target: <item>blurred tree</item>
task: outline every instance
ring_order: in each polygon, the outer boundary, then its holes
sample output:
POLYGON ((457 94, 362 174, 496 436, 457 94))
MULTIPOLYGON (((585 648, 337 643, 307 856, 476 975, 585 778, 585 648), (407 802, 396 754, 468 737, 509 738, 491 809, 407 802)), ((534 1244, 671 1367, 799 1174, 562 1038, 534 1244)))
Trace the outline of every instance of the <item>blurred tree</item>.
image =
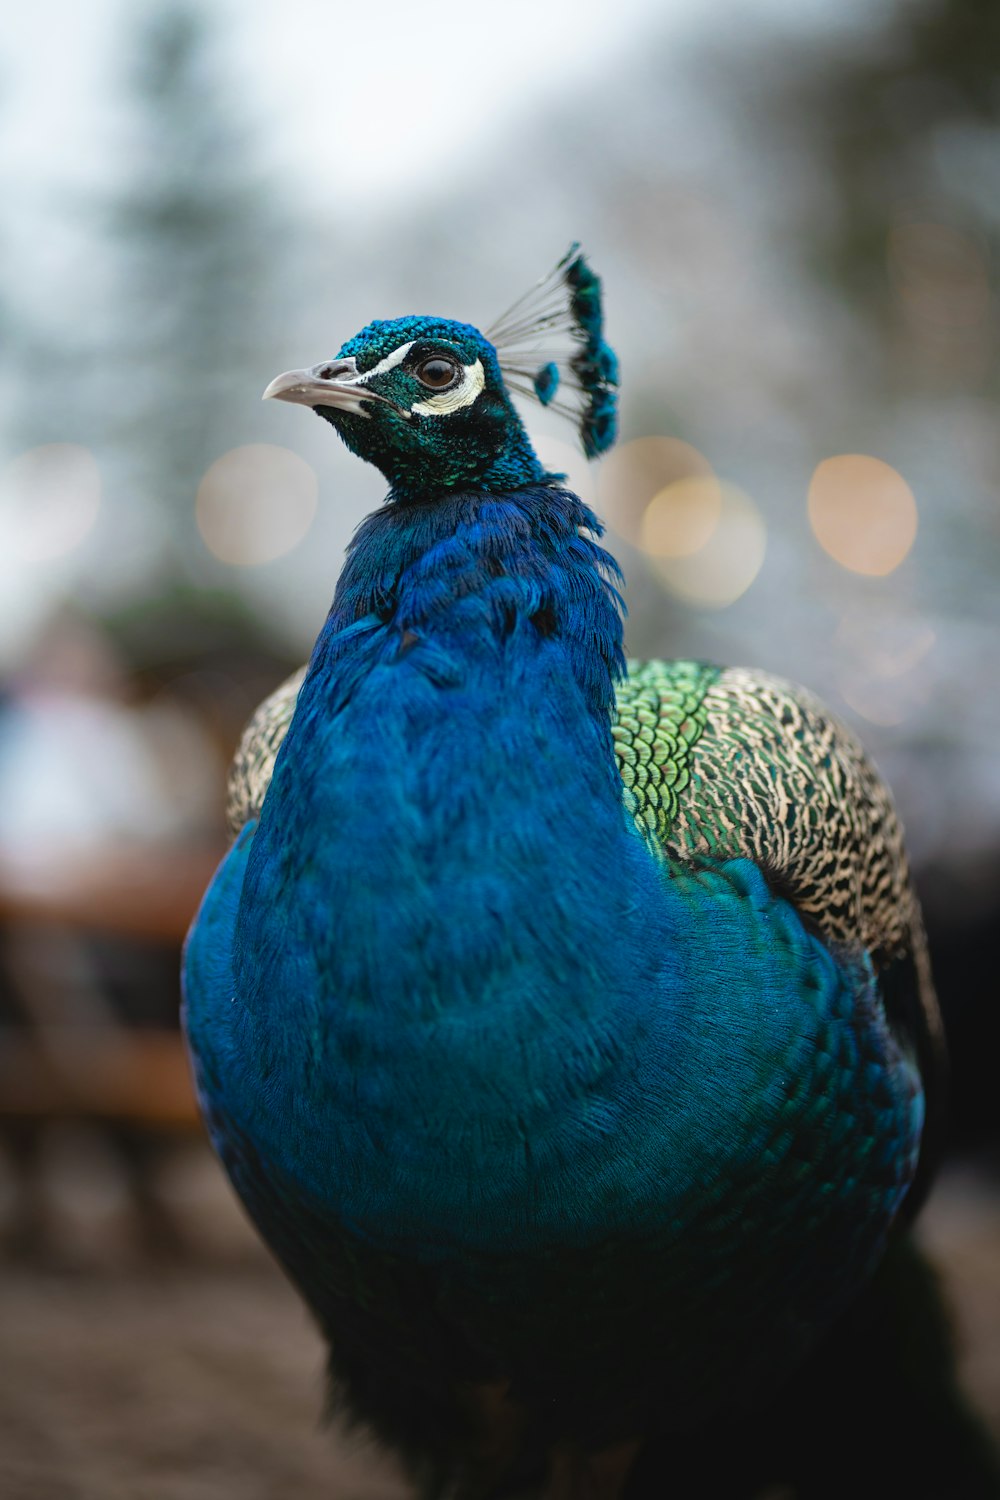
POLYGON ((991 1062, 1000 1044, 994 954, 1000 902, 995 782, 975 773, 975 766, 993 759, 996 714, 973 655, 977 639, 995 655, 996 607, 995 575, 1000 546, 994 498, 1000 479, 996 402, 1000 389, 1000 321, 995 282, 1000 223, 1000 7, 992 0, 917 0, 891 9, 876 41, 867 30, 841 51, 786 70, 776 97, 778 130, 799 129, 831 212, 814 214, 815 198, 800 197, 796 230, 820 285, 834 288, 866 336, 870 361, 854 388, 857 405, 871 398, 884 434, 888 410, 911 414, 907 441, 914 452, 918 424, 929 449, 921 525, 935 538, 936 628, 947 642, 945 615, 975 623, 955 633, 947 707, 909 739, 911 798, 928 813, 945 787, 949 812, 918 870, 934 968, 952 1054, 951 1126, 954 1144, 966 1148, 997 1142, 1000 1126, 991 1062))
POLYGON ((247 400, 247 367, 271 368, 269 334, 277 326, 270 271, 279 225, 274 192, 255 160, 254 138, 216 55, 215 39, 203 8, 170 0, 138 23, 131 74, 133 130, 128 173, 107 220, 120 271, 113 307, 112 357, 105 370, 106 406, 116 417, 115 442, 125 459, 131 494, 160 508, 169 546, 163 567, 168 577, 218 582, 219 572, 202 545, 194 525, 194 499, 203 471, 229 447, 252 438, 255 410, 247 400))
POLYGON ((842 51, 833 49, 785 71, 785 84, 777 90, 779 129, 800 131, 833 208, 832 217, 811 214, 814 203, 807 194, 799 201, 801 240, 822 280, 832 280, 868 323, 885 358, 879 363, 889 392, 918 388, 996 390, 998 373, 996 310, 989 285, 1000 224, 1000 162, 995 145, 1000 117, 1000 9, 993 0, 920 0, 895 6, 875 38, 867 28, 842 51))

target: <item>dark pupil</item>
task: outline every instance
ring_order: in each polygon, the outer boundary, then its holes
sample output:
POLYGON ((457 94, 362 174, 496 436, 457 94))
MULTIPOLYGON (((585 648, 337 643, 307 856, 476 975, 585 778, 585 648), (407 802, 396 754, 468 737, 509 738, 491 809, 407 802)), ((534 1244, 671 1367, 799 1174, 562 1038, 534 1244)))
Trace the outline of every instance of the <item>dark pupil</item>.
POLYGON ((419 366, 416 373, 421 382, 430 387, 439 388, 446 386, 451 382, 455 374, 455 366, 451 361, 443 358, 435 357, 426 360, 419 366))

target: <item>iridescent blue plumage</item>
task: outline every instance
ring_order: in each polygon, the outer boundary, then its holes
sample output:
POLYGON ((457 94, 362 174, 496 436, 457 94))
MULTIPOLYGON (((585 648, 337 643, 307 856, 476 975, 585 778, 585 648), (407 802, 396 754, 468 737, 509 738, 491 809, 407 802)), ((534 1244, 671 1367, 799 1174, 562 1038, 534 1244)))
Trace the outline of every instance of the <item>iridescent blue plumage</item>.
POLYGON ((543 365, 536 373, 533 378, 533 389, 542 405, 548 405, 554 398, 558 390, 560 378, 557 364, 550 360, 543 365))
MULTIPOLYGON (((749 858, 656 859, 625 803, 610 726, 624 664, 616 566, 598 544, 598 519, 539 465, 507 394, 493 345, 468 325, 430 318, 371 324, 326 365, 280 377, 271 392, 314 406, 390 478, 390 501, 356 533, 259 815, 241 834, 206 897, 186 954, 187 1027, 212 1136, 249 1210, 331 1337, 331 1364, 353 1409, 412 1459, 432 1493, 490 1496, 548 1464, 551 1495, 618 1495, 634 1447, 651 1434, 684 1434, 770 1398, 872 1275, 916 1171, 925 1105, 915 1038, 888 1013, 869 952, 825 941, 749 858)), ((596 283, 577 271, 573 297, 602 380, 617 378, 602 338, 596 283)))

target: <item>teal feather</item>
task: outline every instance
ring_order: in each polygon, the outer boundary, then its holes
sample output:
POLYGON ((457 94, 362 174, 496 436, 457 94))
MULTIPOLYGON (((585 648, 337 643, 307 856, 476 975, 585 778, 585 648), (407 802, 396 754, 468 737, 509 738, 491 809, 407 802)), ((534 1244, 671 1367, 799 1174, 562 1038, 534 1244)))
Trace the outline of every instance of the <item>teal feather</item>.
POLYGON ((575 242, 549 275, 505 314, 488 332, 497 350, 501 369, 514 390, 534 396, 544 405, 551 405, 560 390, 578 397, 578 406, 566 405, 561 409, 575 421, 585 453, 592 458, 609 449, 617 436, 617 391, 619 372, 617 357, 603 338, 603 301, 600 282, 575 242), (546 357, 541 365, 536 365, 538 345, 548 348, 562 338, 567 346, 555 357, 546 357))
POLYGON ((533 382, 535 393, 542 405, 548 405, 554 397, 559 387, 560 377, 557 364, 553 361, 549 361, 535 373, 533 382))

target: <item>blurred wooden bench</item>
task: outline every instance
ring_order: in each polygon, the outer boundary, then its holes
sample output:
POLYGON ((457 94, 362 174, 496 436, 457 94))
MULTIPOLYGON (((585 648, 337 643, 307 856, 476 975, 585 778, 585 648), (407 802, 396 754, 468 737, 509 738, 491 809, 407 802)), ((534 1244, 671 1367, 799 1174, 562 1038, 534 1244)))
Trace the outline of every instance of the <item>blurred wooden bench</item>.
POLYGON ((24 1021, 0 1027, 0 1119, 28 1121, 58 1118, 84 1118, 183 1130, 196 1129, 198 1118, 183 1040, 178 1029, 129 1025, 116 1017, 95 984, 68 995, 43 976, 36 959, 48 943, 84 947, 86 938, 97 935, 180 948, 190 921, 222 853, 222 848, 158 846, 115 848, 95 857, 36 856, 0 862, 0 933, 3 937, 5 971, 24 1021))

